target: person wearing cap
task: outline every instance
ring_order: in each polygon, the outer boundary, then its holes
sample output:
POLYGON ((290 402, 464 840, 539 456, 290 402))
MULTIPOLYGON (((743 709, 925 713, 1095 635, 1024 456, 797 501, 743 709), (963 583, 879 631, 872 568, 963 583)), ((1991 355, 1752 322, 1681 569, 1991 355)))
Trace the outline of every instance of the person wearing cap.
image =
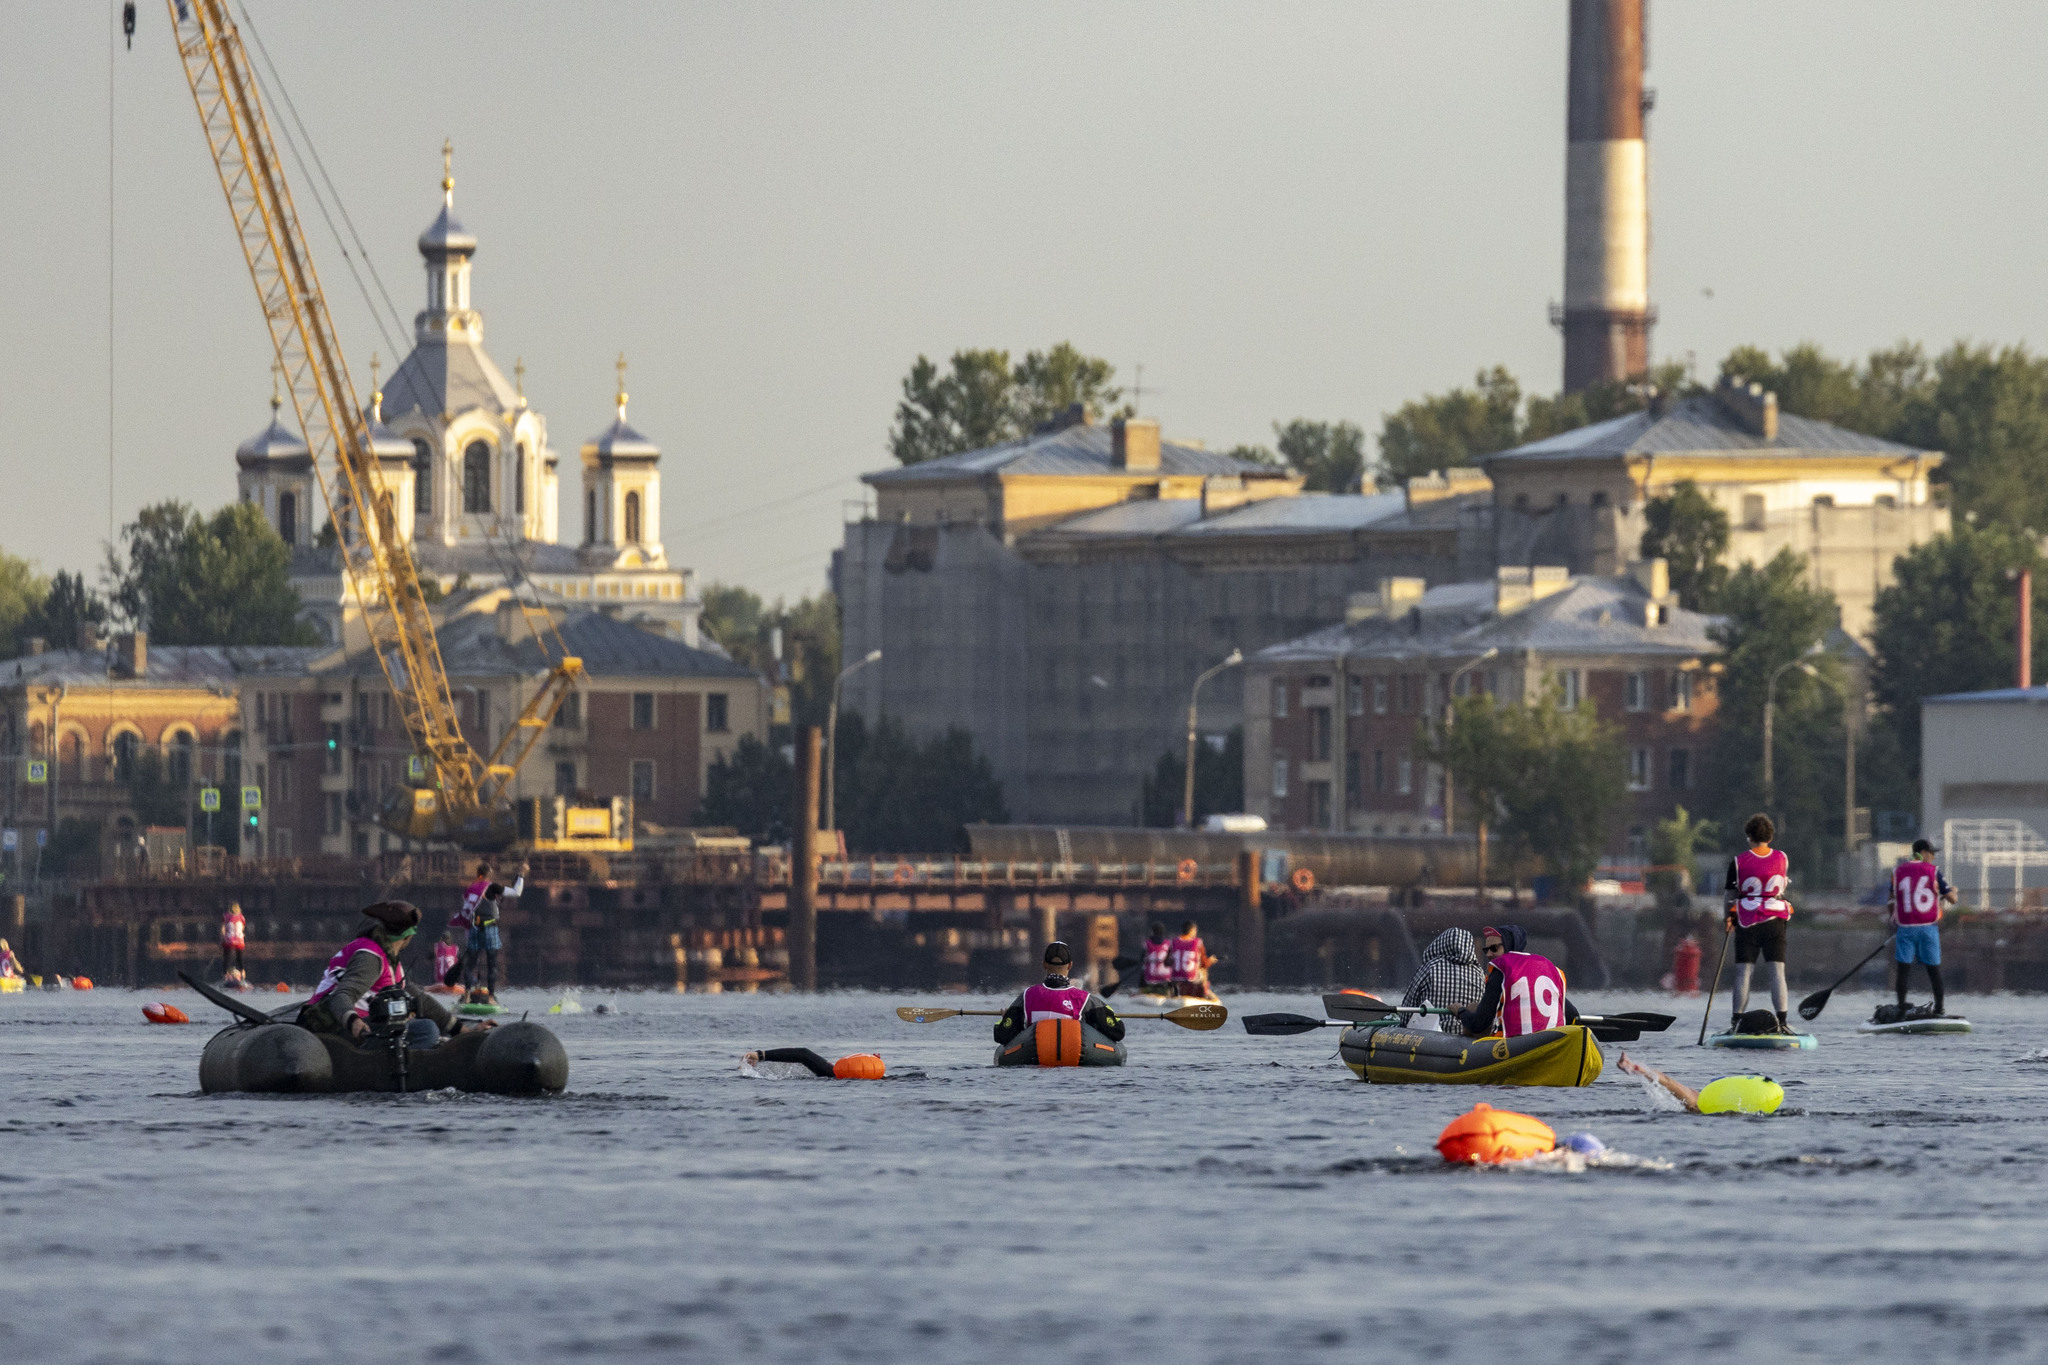
POLYGON ((1067 944, 1056 940, 1046 946, 1043 961, 1048 973, 1042 982, 1026 988, 1010 1005, 993 1028, 994 1042, 1005 1046, 1038 1021, 1061 1018, 1079 1020, 1113 1042, 1122 1040, 1127 1027, 1108 1004, 1085 987, 1071 982, 1072 953, 1067 944))
POLYGON ((1933 1018, 1944 1015, 1945 993, 1940 968, 1941 957, 1939 927, 1944 905, 1956 903, 1956 893, 1932 859, 1937 850, 1925 838, 1914 841, 1910 857, 1897 864, 1892 877, 1892 912, 1895 925, 1896 997, 1902 1017, 1906 1011, 1910 968, 1917 961, 1925 966, 1933 995, 1933 1018))
POLYGON ((24 975, 20 961, 5 939, 0 939, 0 978, 18 978, 24 975))
POLYGON ((1527 931, 1519 925, 1485 926, 1481 932, 1481 949, 1487 965, 1484 985, 1476 1005, 1450 1014, 1468 1035, 1512 1037, 1559 1028, 1578 1019, 1578 1011, 1567 997, 1565 974, 1546 956, 1528 951, 1527 931))
POLYGON ((412 940, 420 921, 420 909, 404 901, 385 901, 366 907, 355 936, 331 957, 316 991, 300 1009, 296 1022, 312 1032, 341 1033, 358 1040, 367 1035, 369 996, 394 986, 401 986, 412 1001, 417 1017, 431 1021, 445 1035, 456 1023, 451 1012, 437 999, 407 981, 399 957, 412 940))

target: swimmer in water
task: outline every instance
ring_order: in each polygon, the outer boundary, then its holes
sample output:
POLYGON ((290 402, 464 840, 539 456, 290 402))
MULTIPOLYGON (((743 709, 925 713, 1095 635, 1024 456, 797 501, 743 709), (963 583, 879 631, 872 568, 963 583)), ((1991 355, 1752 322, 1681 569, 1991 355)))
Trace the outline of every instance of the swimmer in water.
POLYGON ((817 1078, 866 1079, 883 1077, 881 1058, 875 1054, 853 1054, 836 1062, 829 1062, 808 1048, 773 1048, 743 1053, 743 1062, 750 1067, 763 1062, 795 1063, 804 1066, 817 1078))

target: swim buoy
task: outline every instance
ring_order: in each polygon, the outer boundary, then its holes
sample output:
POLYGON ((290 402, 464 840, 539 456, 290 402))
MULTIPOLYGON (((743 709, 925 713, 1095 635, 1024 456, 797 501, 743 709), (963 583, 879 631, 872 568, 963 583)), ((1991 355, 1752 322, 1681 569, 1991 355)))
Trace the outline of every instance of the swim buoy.
POLYGON ((1721 1078, 1710 1083, 1698 1093, 1698 1109, 1703 1114, 1730 1113, 1774 1113, 1785 1099, 1782 1086, 1769 1078, 1758 1075, 1739 1075, 1721 1078))
POLYGON ((899 861, 893 870, 892 879, 896 883, 901 884, 910 882, 915 877, 915 869, 908 861, 899 861))
POLYGON ((1496 1110, 1480 1102, 1469 1112, 1453 1120, 1439 1136, 1436 1146, 1446 1160, 1455 1163, 1492 1163, 1519 1160, 1553 1150, 1557 1144, 1553 1130, 1539 1119, 1511 1111, 1496 1110))
POLYGON ((88 978, 79 976, 70 979, 70 988, 77 990, 90 990, 94 988, 94 983, 88 978))
POLYGON ((1301 867, 1293 870, 1289 877, 1290 884, 1297 892, 1305 894, 1311 892, 1317 883, 1314 874, 1308 867, 1301 867))
POLYGON ((1177 868, 1177 876, 1179 881, 1185 883, 1194 881, 1199 872, 1199 866, 1195 859, 1187 858, 1180 861, 1177 868))
POLYGON ((833 1064, 833 1076, 839 1079, 881 1079, 886 1075, 883 1060, 877 1053, 856 1053, 836 1060, 833 1064))
POLYGON ((274 988, 276 993, 290 993, 290 987, 286 982, 279 981, 274 988))
POLYGON ((190 1023, 189 1016, 175 1006, 160 1002, 143 1005, 142 1011, 146 1019, 153 1024, 171 1025, 190 1023))

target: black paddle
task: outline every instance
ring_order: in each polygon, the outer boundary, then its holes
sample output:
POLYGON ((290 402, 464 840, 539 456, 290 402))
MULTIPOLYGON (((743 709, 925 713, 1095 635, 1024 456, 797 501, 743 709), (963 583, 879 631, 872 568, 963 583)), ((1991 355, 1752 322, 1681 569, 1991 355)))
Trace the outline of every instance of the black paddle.
POLYGON ((1320 1020, 1307 1016, 1285 1013, 1276 1013, 1245 1017, 1241 1020, 1247 1033, 1259 1036, 1290 1036, 1327 1027, 1354 1027, 1354 1020, 1320 1020))
POLYGON ((1131 969, 1140 965, 1138 959, 1120 956, 1112 959, 1111 966, 1119 974, 1116 980, 1100 990, 1099 994, 1105 998, 1114 995, 1125 982, 1131 969))
POLYGON ((273 1018, 197 980, 182 970, 177 973, 178 977, 210 1001, 247 1023, 262 1025, 274 1022, 273 1018))
POLYGON ((1798 1005, 1798 1013, 1802 1019, 1809 1022, 1817 1018, 1828 1002, 1833 990, 1840 987, 1859 972, 1894 940, 1895 936, 1889 936, 1853 968, 1831 986, 1808 997, 1798 1005))
POLYGON ((1733 933, 1733 923, 1731 919, 1724 929, 1724 939, 1714 975, 1711 981, 1699 1033, 1698 1045, 1704 1046, 1714 997, 1721 974, 1725 966, 1726 957, 1733 933))
MULTIPOLYGON (((1247 1032, 1256 1036, 1290 1036, 1328 1027, 1353 1027, 1376 1022, 1392 1022, 1383 1014, 1364 1020, 1353 1019, 1319 1020, 1308 1016, 1281 1013, 1246 1017, 1242 1022, 1247 1032)), ((1619 1042, 1638 1041, 1644 1026, 1618 1016, 1606 1018, 1581 1016, 1580 1020, 1600 1041, 1619 1042)), ((1439 1010, 1412 1007, 1398 1012, 1425 1014, 1447 1012, 1439 1010)))

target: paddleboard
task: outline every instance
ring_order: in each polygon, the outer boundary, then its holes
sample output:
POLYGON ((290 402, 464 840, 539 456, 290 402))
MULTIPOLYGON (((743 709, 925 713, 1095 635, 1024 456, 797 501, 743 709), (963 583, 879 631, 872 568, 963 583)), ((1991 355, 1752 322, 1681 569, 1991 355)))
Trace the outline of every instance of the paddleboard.
POLYGON ((463 1004, 455 1010, 458 1015, 468 1017, 492 1017, 509 1013, 509 1009, 501 1005, 491 1004, 463 1004))
POLYGON ((1918 1018, 1883 1024, 1866 1021, 1857 1025, 1857 1032, 1864 1034, 1967 1034, 1973 1032, 1973 1026, 1967 1019, 1949 1016, 1918 1018))
POLYGON ((1817 1040, 1812 1034, 1755 1034, 1721 1033, 1709 1035, 1707 1045, 1713 1047, 1749 1050, 1809 1050, 1817 1047, 1817 1040))

